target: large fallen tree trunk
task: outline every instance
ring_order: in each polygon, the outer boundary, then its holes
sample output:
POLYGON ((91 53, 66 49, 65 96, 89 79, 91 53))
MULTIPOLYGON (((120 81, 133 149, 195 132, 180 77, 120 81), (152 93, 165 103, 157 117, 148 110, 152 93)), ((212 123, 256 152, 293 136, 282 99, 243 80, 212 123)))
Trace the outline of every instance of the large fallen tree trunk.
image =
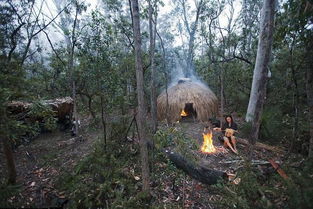
MULTIPOLYGON (((271 151, 278 153, 284 153, 284 149, 283 151, 282 149, 278 147, 272 146, 258 142, 255 142, 257 143, 253 146, 258 149, 263 149, 271 151)), ((238 143, 245 144, 243 145, 247 145, 249 144, 248 140, 240 138, 236 138, 238 143)))
MULTIPOLYGON (((72 116, 73 108, 73 99, 70 97, 67 97, 63 98, 59 98, 52 100, 44 100, 39 103, 43 105, 51 107, 52 111, 56 112, 55 113, 55 117, 60 121, 63 121, 70 118, 72 116)), ((12 115, 20 115, 22 116, 17 119, 24 120, 23 116, 28 116, 27 112, 32 108, 33 103, 24 102, 18 101, 14 101, 8 104, 8 112, 12 115)))
POLYGON ((177 168, 183 170, 186 174, 199 181, 205 184, 211 185, 216 184, 219 180, 224 179, 224 180, 228 179, 228 175, 224 172, 216 170, 213 170, 202 166, 196 165, 192 163, 179 154, 171 151, 165 151, 168 157, 174 164, 177 168))

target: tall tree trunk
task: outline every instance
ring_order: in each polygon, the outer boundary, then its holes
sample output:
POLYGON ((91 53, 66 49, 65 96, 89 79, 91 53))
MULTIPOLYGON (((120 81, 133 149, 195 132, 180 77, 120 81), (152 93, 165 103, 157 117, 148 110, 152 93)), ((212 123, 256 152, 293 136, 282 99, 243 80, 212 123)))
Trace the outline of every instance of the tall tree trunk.
MULTIPOLYGON (((74 127, 74 131, 75 135, 76 135, 80 134, 78 133, 79 129, 79 125, 77 112, 77 108, 76 93, 76 85, 73 75, 72 77, 72 89, 73 105, 73 113, 75 125, 74 127)), ((73 71, 73 66, 72 69, 73 71)))
POLYGON ((311 40, 308 46, 307 45, 308 63, 309 61, 308 66, 306 70, 306 87, 307 101, 309 109, 309 127, 310 131, 309 150, 309 157, 312 158, 313 158, 313 69, 313 58, 312 51, 313 43, 312 38, 311 40))
POLYGON ((103 130, 103 135, 105 150, 107 146, 107 137, 106 124, 106 120, 104 106, 104 100, 102 95, 100 96, 101 106, 101 118, 103 130))
POLYGON ((186 2, 186 0, 181 1, 181 2, 183 9, 184 24, 185 24, 187 31, 189 35, 188 51, 187 56, 187 68, 185 73, 185 77, 189 77, 193 74, 194 66, 193 60, 194 50, 194 46, 195 36, 197 29, 200 15, 202 11, 204 5, 204 1, 202 0, 199 1, 197 5, 196 3, 196 16, 195 21, 191 24, 190 25, 187 19, 187 9, 185 4, 186 2))
POLYGON ((309 150, 309 157, 312 158, 313 158, 313 73, 312 69, 307 68, 307 88, 306 88, 307 93, 307 97, 309 109, 309 125, 310 133, 309 150))
POLYGON ((79 133, 79 122, 77 111, 76 89, 76 84, 74 74, 74 54, 76 41, 76 32, 75 34, 76 29, 77 21, 79 10, 78 6, 76 6, 76 10, 72 33, 71 38, 71 48, 69 54, 69 71, 71 75, 72 87, 73 106, 73 113, 75 121, 74 120, 75 124, 75 135, 78 135, 79 133))
MULTIPOLYGON (((68 63, 67 61, 68 67, 68 72, 70 76, 69 81, 70 79, 70 87, 72 91, 73 103, 73 115, 75 124, 74 125, 74 133, 78 136, 79 128, 77 110, 76 88, 76 84, 74 76, 74 54, 76 42, 76 29, 78 16, 80 9, 78 3, 78 1, 76 5, 75 16, 73 24, 72 32, 70 34, 70 27, 68 19, 71 19, 71 14, 67 13, 62 13, 60 16, 61 21, 60 26, 59 26, 63 33, 67 47, 68 57, 68 63)), ((54 4, 59 12, 60 14, 61 9, 61 5, 63 5, 65 1, 59 0, 53 0, 54 4)))
POLYGON ((157 100, 155 82, 156 77, 154 61, 155 40, 156 34, 156 15, 155 13, 154 26, 153 23, 153 11, 151 3, 151 0, 149 0, 149 23, 150 43, 150 48, 151 76, 151 106, 152 126, 152 131, 154 134, 157 130, 157 100))
POLYGON ((136 68, 137 92, 138 105, 138 109, 137 120, 139 134, 140 142, 140 147, 141 165, 142 169, 143 187, 143 191, 150 192, 149 177, 149 169, 148 156, 146 127, 145 120, 145 115, 146 115, 144 103, 144 82, 142 62, 141 53, 141 41, 140 24, 139 9, 138 0, 131 0, 131 5, 133 16, 133 22, 134 40, 135 46, 136 68))
POLYGON ((293 126, 291 143, 289 148, 289 152, 291 152, 292 151, 294 147, 294 143, 298 137, 298 127, 299 119, 298 114, 299 101, 298 84, 296 74, 296 72, 294 68, 293 61, 293 56, 291 53, 291 63, 293 82, 294 87, 293 100, 293 107, 294 111, 293 126))
POLYGON ((8 183, 11 184, 15 184, 16 182, 16 175, 17 177, 14 159, 12 150, 9 137, 7 131, 9 130, 8 125, 7 126, 8 120, 6 111, 6 107, 3 107, 3 110, 1 116, 1 130, 2 128, 0 137, 2 138, 3 146, 3 150, 6 158, 7 164, 8 173, 7 171, 8 177, 7 175, 8 183))
POLYGON ((8 183, 11 184, 15 184, 16 182, 16 176, 17 176, 16 172, 14 159, 12 149, 10 143, 10 139, 8 137, 4 137, 3 140, 3 150, 6 157, 8 173, 7 179, 8 177, 8 183))
POLYGON ((261 13, 260 30, 256 62, 254 70, 253 79, 248 108, 246 116, 246 121, 252 122, 252 126, 250 138, 251 144, 255 144, 259 134, 259 131, 264 102, 265 102, 266 89, 268 77, 268 69, 270 61, 272 47, 273 31, 274 22, 275 6, 275 0, 264 0, 262 9, 261 13))
POLYGON ((223 114, 224 116, 224 71, 221 67, 220 74, 220 103, 221 107, 220 112, 220 118, 221 116, 220 123, 221 123, 220 125, 222 128, 222 124, 224 120, 223 114))
POLYGON ((91 95, 89 95, 87 96, 88 100, 88 105, 89 111, 93 118, 94 120, 96 117, 96 115, 92 108, 92 97, 94 96, 91 95))
POLYGON ((165 76, 165 84, 166 100, 166 121, 168 125, 169 123, 169 113, 168 115, 169 108, 168 91, 168 74, 166 66, 166 54, 164 44, 162 38, 158 32, 156 30, 156 33, 158 36, 159 37, 162 50, 163 66, 163 68, 165 76))

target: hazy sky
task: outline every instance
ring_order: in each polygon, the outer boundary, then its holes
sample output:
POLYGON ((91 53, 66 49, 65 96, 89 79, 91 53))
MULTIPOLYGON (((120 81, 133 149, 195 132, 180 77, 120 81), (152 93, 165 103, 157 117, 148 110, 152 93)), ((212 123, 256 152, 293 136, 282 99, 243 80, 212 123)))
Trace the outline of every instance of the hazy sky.
MULTIPOLYGON (((176 35, 180 33, 178 33, 177 24, 180 18, 182 22, 181 15, 176 18, 172 18, 168 26, 168 30, 170 30, 175 35, 175 39, 173 45, 174 46, 178 46, 182 45, 187 46, 188 39, 186 35, 184 36, 176 35)), ((47 22, 48 17, 52 17, 57 14, 57 10, 54 4, 54 0, 44 0, 43 11, 46 20, 47 22)), ((49 26, 49 29, 47 30, 54 45, 62 44, 63 35, 60 29, 56 27, 49 26)), ((165 5, 159 9, 159 15, 158 19, 162 21, 162 19, 166 21, 166 18, 161 17, 167 16, 171 13, 174 7, 172 0, 163 0, 165 5)), ((83 15, 86 16, 90 15, 93 10, 98 9, 102 10, 101 4, 102 0, 85 0, 85 4, 88 5, 88 9, 83 15)), ((227 24, 227 18, 229 15, 229 7, 226 7, 223 11, 220 17, 220 21, 221 27, 225 27, 227 24)), ((44 34, 39 34, 39 40, 43 43, 41 43, 46 49, 43 51, 50 51, 50 46, 44 34)), ((235 0, 234 5, 235 12, 234 13, 234 19, 237 18, 241 9, 241 5, 239 0, 235 0)), ((189 12, 196 9, 195 8, 194 0, 189 0, 190 5, 191 7, 189 12)), ((42 1, 37 1, 37 8, 38 10, 42 1)), ((194 21, 194 17, 190 20, 194 21)), ((162 28, 158 29, 162 31, 162 28)))

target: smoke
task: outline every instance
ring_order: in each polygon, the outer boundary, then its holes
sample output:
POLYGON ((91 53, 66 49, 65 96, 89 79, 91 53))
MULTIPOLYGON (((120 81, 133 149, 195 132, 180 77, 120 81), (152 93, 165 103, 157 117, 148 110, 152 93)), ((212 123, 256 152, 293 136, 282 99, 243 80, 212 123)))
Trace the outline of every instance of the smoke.
POLYGON ((174 62, 171 70, 170 71, 171 80, 169 86, 170 87, 171 87, 177 84, 179 80, 186 78, 190 79, 191 81, 199 84, 208 88, 208 84, 207 86, 197 75, 193 67, 191 67, 192 69, 187 70, 187 62, 184 58, 176 56, 174 59, 174 62))

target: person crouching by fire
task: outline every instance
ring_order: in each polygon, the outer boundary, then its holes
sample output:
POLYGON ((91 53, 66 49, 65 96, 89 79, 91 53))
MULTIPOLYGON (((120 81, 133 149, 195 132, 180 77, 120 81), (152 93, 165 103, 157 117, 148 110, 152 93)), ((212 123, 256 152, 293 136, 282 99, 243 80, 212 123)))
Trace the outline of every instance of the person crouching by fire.
POLYGON ((227 115, 225 118, 225 122, 222 126, 221 128, 215 127, 217 128, 213 128, 213 130, 218 131, 222 131, 223 135, 224 135, 223 138, 224 145, 225 147, 229 147, 234 153, 238 154, 238 152, 236 148, 236 139, 234 135, 234 133, 238 130, 237 125, 233 120, 232 116, 231 115, 227 115))

